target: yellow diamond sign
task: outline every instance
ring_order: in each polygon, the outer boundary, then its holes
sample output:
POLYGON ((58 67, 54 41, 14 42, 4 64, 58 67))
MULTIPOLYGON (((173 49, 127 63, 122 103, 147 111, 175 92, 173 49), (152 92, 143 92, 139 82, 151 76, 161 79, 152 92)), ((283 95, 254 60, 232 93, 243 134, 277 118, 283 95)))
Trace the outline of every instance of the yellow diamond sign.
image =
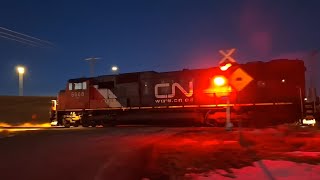
POLYGON ((238 91, 240 91, 248 85, 253 79, 252 77, 243 70, 240 68, 238 68, 238 69, 234 71, 231 75, 229 80, 231 85, 238 91))

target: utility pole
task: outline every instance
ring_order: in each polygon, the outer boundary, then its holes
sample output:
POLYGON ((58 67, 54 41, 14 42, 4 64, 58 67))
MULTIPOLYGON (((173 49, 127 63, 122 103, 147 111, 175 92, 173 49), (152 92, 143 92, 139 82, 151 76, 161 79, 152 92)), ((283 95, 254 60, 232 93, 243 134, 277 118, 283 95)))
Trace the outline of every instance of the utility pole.
POLYGON ((310 53, 309 58, 309 65, 310 69, 309 74, 310 78, 309 83, 310 83, 308 91, 308 101, 313 102, 315 107, 316 95, 316 83, 315 83, 317 75, 317 64, 316 59, 317 61, 317 56, 319 52, 318 50, 314 50, 310 53))
POLYGON ((313 101, 314 111, 316 111, 316 106, 317 94, 316 85, 315 81, 316 83, 317 71, 317 56, 319 52, 318 50, 314 50, 313 52, 312 50, 311 57, 311 85, 312 97, 313 101))
POLYGON ((97 60, 101 58, 92 57, 90 58, 84 59, 89 62, 90 70, 90 77, 93 77, 95 75, 94 68, 95 65, 97 60))

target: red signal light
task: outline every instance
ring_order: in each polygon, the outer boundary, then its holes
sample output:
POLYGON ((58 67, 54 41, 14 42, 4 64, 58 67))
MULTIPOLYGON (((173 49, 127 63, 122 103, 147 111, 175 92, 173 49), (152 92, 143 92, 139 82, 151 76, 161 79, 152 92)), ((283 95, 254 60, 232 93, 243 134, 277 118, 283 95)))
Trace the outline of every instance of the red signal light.
POLYGON ((211 84, 209 88, 204 90, 204 93, 209 94, 214 94, 219 97, 224 96, 228 96, 231 91, 232 93, 232 89, 231 86, 229 86, 227 78, 221 75, 213 77, 211 84))
POLYGON ((222 66, 220 66, 220 70, 225 71, 229 69, 227 68, 229 68, 233 65, 230 63, 228 63, 222 66))
POLYGON ((223 86, 227 84, 227 81, 225 77, 221 76, 218 76, 214 78, 213 81, 214 85, 219 87, 223 86))

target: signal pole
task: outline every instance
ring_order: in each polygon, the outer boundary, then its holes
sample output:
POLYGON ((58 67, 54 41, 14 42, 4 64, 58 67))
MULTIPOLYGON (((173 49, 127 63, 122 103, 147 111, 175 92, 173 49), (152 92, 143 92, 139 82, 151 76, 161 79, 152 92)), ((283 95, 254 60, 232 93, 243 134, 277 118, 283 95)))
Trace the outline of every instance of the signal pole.
MULTIPOLYGON (((228 68, 232 66, 232 64, 236 63, 236 60, 230 56, 237 50, 234 48, 231 49, 226 51, 220 50, 219 53, 223 55, 223 58, 219 61, 220 70, 224 71, 228 70, 228 68)), ((225 127, 227 131, 228 131, 232 130, 233 126, 233 123, 231 121, 230 102, 230 94, 229 91, 226 97, 225 97, 227 101, 226 114, 226 123, 225 127)))
POLYGON ((94 71, 94 67, 96 63, 97 60, 101 58, 90 57, 92 58, 90 58, 84 59, 89 62, 90 70, 90 77, 93 77, 95 72, 94 71))
POLYGON ((317 62, 316 62, 319 51, 318 49, 314 50, 310 53, 309 61, 310 71, 309 76, 310 74, 310 81, 309 94, 308 100, 312 102, 313 102, 313 107, 315 111, 316 108, 316 104, 317 96, 316 89, 316 85, 315 81, 317 76, 316 77, 317 73, 316 69, 317 67, 317 62))

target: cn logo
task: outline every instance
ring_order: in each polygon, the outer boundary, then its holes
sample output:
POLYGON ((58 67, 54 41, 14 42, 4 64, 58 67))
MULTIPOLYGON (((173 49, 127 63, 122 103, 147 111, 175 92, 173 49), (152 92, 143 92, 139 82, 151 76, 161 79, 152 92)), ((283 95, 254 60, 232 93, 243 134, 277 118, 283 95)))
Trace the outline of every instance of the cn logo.
POLYGON ((191 80, 189 83, 189 92, 186 91, 181 85, 177 83, 173 83, 171 87, 171 89, 172 89, 171 94, 165 94, 163 95, 159 94, 159 88, 161 88, 170 87, 170 84, 169 83, 165 83, 157 84, 155 86, 155 97, 158 98, 162 99, 163 98, 171 98, 175 97, 176 93, 176 88, 177 88, 187 97, 191 97, 193 94, 193 83, 191 80))

